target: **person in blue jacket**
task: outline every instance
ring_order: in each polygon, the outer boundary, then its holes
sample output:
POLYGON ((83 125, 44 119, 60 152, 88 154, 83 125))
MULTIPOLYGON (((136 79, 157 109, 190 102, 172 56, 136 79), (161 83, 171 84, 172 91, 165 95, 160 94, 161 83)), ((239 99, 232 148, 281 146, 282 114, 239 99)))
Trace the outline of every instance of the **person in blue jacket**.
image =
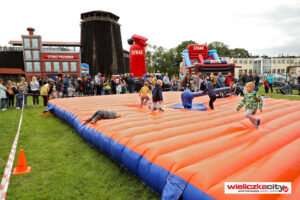
POLYGON ((213 104, 217 97, 216 98, 216 93, 215 89, 213 85, 209 80, 206 85, 206 89, 202 92, 205 93, 207 92, 210 99, 209 104, 209 105, 212 110, 214 109, 214 105, 213 104))
POLYGON ((152 92, 152 97, 153 103, 151 109, 151 111, 153 111, 157 109, 156 106, 157 108, 157 103, 159 103, 159 111, 164 111, 163 106, 164 102, 163 101, 162 88, 163 82, 162 80, 158 80, 156 85, 152 92))
POLYGON ((271 72, 270 74, 269 72, 268 78, 267 76, 267 81, 268 81, 271 92, 272 95, 273 92, 274 78, 274 77, 271 72))

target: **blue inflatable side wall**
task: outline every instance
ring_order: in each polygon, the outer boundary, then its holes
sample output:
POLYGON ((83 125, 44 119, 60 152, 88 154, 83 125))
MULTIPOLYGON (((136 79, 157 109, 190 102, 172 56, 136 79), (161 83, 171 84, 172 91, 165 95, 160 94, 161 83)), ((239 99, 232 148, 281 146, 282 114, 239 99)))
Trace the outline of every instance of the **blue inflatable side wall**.
POLYGON ((187 182, 181 178, 172 174, 165 169, 157 165, 150 162, 146 158, 139 154, 131 150, 127 147, 117 142, 92 128, 83 125, 79 119, 76 116, 69 112, 60 108, 55 105, 48 102, 48 110, 58 116, 62 120, 67 123, 71 126, 74 127, 81 137, 87 142, 99 150, 105 153, 120 164, 125 167, 129 170, 134 174, 141 178, 142 181, 151 188, 154 192, 162 195, 162 199, 167 200, 175 200, 181 197, 185 200, 214 200, 214 198, 208 195, 197 188, 191 184, 187 182))

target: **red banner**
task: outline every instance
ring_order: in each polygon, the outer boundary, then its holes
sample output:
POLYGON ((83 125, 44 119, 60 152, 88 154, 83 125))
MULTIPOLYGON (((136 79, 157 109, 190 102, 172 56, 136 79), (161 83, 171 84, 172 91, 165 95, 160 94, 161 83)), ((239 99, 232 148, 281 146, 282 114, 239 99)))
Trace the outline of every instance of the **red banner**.
POLYGON ((78 55, 74 54, 75 55, 69 55, 53 54, 43 54, 43 59, 48 60, 76 60, 78 59, 78 55))

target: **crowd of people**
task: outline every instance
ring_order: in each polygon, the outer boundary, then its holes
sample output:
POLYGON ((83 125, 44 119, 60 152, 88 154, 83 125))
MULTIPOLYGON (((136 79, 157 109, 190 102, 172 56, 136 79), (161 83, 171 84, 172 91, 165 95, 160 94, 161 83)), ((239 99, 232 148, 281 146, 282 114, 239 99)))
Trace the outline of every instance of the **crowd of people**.
MULTIPOLYGON (((241 72, 236 80, 234 78, 230 72, 225 76, 220 72, 217 74, 212 73, 210 74, 200 73, 189 75, 173 75, 170 80, 168 73, 162 74, 149 74, 135 78, 130 74, 125 74, 113 76, 107 79, 100 72, 93 78, 85 75, 78 78, 68 75, 62 76, 62 74, 44 81, 38 77, 33 77, 28 84, 24 77, 18 83, 8 80, 5 86, 2 79, 0 82, 0 89, 1 109, 4 110, 11 107, 15 107, 20 110, 23 106, 27 107, 27 97, 29 94, 32 98, 34 107, 39 106, 39 96, 42 96, 43 100, 43 104, 46 108, 49 99, 76 97, 100 95, 133 93, 137 92, 139 93, 146 82, 150 92, 155 89, 158 80, 161 80, 162 85, 161 87, 162 91, 183 91, 188 89, 193 92, 203 91, 207 89, 207 82, 211 82, 214 88, 230 87, 237 94, 242 94, 241 88, 244 88, 247 83, 253 82, 255 86, 254 90, 258 91, 260 81, 260 77, 256 74, 241 72)), ((274 81, 274 76, 270 73, 264 83, 266 93, 270 92, 273 93, 274 81)), ((289 73, 287 82, 292 93, 292 85, 296 82, 289 73)), ((300 83, 300 72, 298 73, 298 83, 300 83)), ((141 93, 149 92, 147 90, 141 93)), ((300 84, 299 85, 299 94, 300 92, 300 84)))

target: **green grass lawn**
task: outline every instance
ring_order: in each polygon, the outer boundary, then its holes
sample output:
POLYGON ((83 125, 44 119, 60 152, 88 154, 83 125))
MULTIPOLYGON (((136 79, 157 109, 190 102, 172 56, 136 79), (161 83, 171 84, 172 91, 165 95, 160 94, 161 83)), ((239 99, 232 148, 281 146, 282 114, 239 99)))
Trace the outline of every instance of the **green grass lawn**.
MULTIPOLYGON (((99 199, 103 200, 126 199, 161 199, 141 183, 139 179, 129 172, 123 169, 116 163, 100 152, 89 145, 77 134, 75 130, 50 113, 49 119, 43 116, 33 116, 42 112, 43 107, 33 109, 31 96, 28 99, 29 107, 24 109, 23 122, 17 148, 17 152, 14 163, 14 167, 16 166, 19 152, 20 149, 24 149, 28 165, 32 167, 31 173, 23 175, 12 175, 10 181, 7 197, 7 200, 18 200, 37 199, 41 200, 60 199, 99 199)), ((0 161, 0 179, 2 177, 11 148, 16 133, 21 111, 14 109, 0 112, 0 158, 6 162, 0 161)))
POLYGON ((276 99, 283 99, 292 100, 296 100, 300 101, 300 95, 297 94, 299 94, 298 90, 293 90, 293 95, 287 95, 277 94, 275 89, 273 89, 273 93, 271 96, 270 92, 270 88, 268 94, 265 93, 265 88, 263 87, 259 87, 259 90, 260 94, 276 99))

